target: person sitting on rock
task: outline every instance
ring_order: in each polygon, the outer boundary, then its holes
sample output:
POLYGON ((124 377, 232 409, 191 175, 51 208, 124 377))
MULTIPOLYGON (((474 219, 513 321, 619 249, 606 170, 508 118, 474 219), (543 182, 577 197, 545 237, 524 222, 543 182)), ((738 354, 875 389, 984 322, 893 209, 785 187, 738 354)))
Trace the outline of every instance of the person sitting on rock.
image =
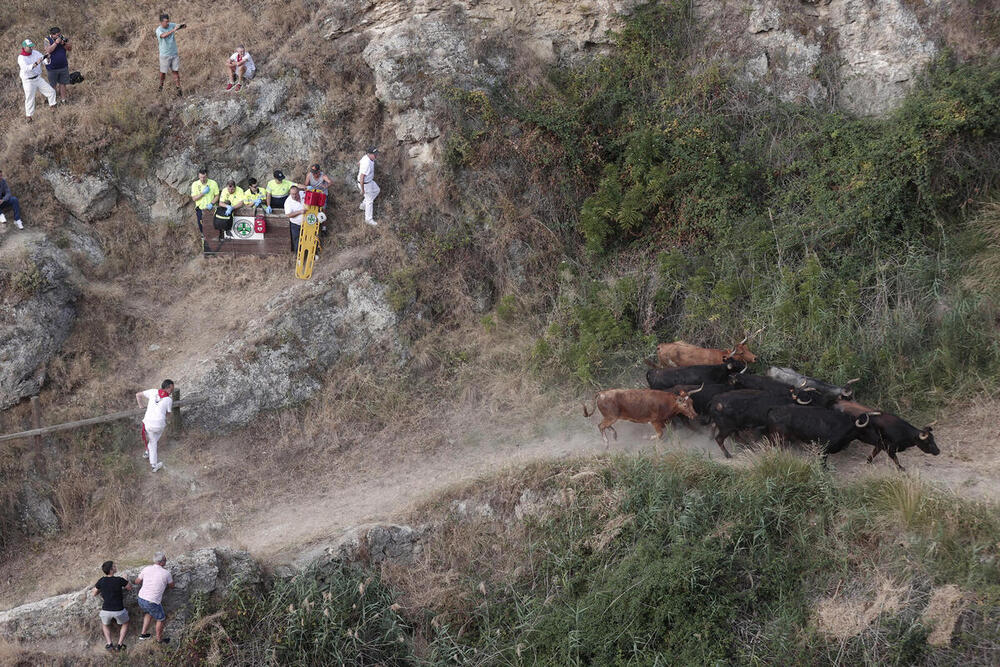
POLYGON ((92 596, 102 596, 103 602, 99 615, 102 625, 102 629, 106 642, 105 648, 109 651, 116 650, 121 651, 126 648, 124 641, 128 631, 129 623, 129 615, 125 607, 123 598, 124 592, 132 590, 132 586, 127 579, 115 576, 117 571, 113 561, 109 560, 102 564, 101 568, 105 575, 98 580, 92 590, 92 596), (118 641, 116 646, 112 641, 111 628, 111 622, 117 622, 120 626, 118 641))
POLYGON ((199 232, 204 237, 203 226, 203 211, 212 211, 219 199, 220 191, 217 182, 207 177, 207 169, 203 168, 198 172, 198 179, 192 183, 191 190, 191 197, 196 207, 196 216, 199 232))
POLYGON ((2 171, 0 171, 0 224, 6 224, 7 220, 5 215, 3 214, 3 210, 10 209, 14 217, 14 224, 19 229, 23 229, 23 223, 21 219, 21 212, 18 198, 13 195, 3 175, 2 171))
POLYGON ((174 588, 174 581, 170 571, 165 568, 167 559, 164 553, 158 552, 154 555, 153 564, 143 568, 135 581, 136 585, 141 586, 138 595, 138 605, 145 615, 139 640, 150 639, 149 626, 155 619, 155 631, 157 643, 168 643, 171 639, 163 635, 165 625, 166 615, 162 605, 162 598, 167 588, 174 588))
POLYGON ((219 204, 216 210, 213 226, 219 233, 219 241, 223 240, 225 232, 229 231, 232 227, 234 210, 243 205, 244 193, 232 179, 227 182, 227 185, 220 194, 219 204))
POLYGON ((290 189, 297 184, 285 178, 282 170, 278 169, 273 172, 274 179, 269 181, 265 189, 267 193, 266 206, 266 212, 271 215, 272 209, 283 208, 290 189))
POLYGON ((239 92, 246 81, 252 79, 255 73, 255 65, 252 56, 248 53, 243 45, 239 45, 236 51, 229 58, 227 64, 229 72, 229 82, 225 89, 228 91, 239 92))
POLYGON ((243 191, 243 205, 254 209, 254 212, 263 205, 266 200, 267 193, 259 188, 257 179, 251 177, 248 181, 248 188, 243 191))

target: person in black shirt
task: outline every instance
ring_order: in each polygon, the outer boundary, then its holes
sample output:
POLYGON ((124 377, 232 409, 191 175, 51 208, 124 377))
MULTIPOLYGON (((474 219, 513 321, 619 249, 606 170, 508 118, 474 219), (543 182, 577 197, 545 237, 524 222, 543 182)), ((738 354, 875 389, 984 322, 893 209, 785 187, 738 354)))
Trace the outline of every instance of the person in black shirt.
POLYGON ((92 596, 102 595, 103 603, 100 613, 103 633, 107 642, 105 648, 110 651, 116 649, 120 651, 126 648, 124 641, 127 634, 129 623, 129 616, 124 604, 124 591, 133 589, 130 583, 127 579, 115 575, 117 571, 113 562, 109 560, 102 564, 102 570, 106 575, 98 580, 92 591, 92 596), (121 627, 118 640, 117 647, 112 643, 111 632, 111 621, 117 621, 121 627))

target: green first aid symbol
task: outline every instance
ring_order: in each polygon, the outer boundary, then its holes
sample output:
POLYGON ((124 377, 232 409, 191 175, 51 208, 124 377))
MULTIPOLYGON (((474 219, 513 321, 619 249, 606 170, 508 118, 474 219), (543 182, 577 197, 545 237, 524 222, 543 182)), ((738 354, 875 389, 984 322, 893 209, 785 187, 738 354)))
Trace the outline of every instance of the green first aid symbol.
POLYGON ((309 213, 306 217, 306 223, 309 225, 315 225, 318 221, 318 216, 314 213, 309 213))
POLYGON ((245 220, 237 221, 233 228, 233 234, 238 238, 243 239, 247 239, 252 237, 254 233, 253 223, 245 220))

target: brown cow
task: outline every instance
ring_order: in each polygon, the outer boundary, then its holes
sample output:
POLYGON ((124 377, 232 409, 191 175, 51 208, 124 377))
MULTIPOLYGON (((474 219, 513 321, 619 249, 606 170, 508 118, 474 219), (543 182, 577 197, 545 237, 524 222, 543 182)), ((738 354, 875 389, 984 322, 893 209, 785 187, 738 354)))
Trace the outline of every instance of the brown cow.
MULTIPOLYGON (((662 438, 665 424, 678 414, 693 419, 697 416, 688 392, 682 390, 677 393, 648 389, 615 389, 603 391, 597 394, 595 400, 595 408, 588 413, 587 406, 583 406, 584 417, 589 417, 599 409, 603 418, 598 427, 607 447, 609 443, 605 430, 610 428, 617 441, 617 433, 613 426, 616 421, 621 420, 652 424, 657 433, 651 439, 662 438)), ((701 388, 690 393, 697 393, 701 388)))
POLYGON ((749 349, 746 344, 751 336, 747 335, 743 340, 738 343, 731 349, 702 348, 682 341, 677 341, 670 343, 662 343, 657 346, 657 357, 660 367, 675 367, 699 365, 714 365, 721 364, 730 358, 748 363, 755 363, 757 358, 749 349))

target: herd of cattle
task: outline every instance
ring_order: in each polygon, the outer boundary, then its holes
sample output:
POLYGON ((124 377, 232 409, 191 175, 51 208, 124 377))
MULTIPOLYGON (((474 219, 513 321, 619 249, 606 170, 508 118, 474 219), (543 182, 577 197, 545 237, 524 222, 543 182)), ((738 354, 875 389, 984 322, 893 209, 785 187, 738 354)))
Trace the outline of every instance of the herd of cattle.
POLYGON ((608 446, 607 428, 617 437, 613 424, 619 420, 652 424, 657 433, 652 438, 662 438, 664 426, 675 419, 713 425, 716 431, 716 441, 727 458, 731 457, 724 441, 731 436, 748 435, 755 440, 767 434, 777 442, 794 441, 820 444, 824 463, 827 455, 841 451, 856 439, 874 446, 868 463, 883 449, 899 469, 903 470, 896 454, 913 446, 932 455, 940 454, 932 433, 932 425, 918 429, 896 415, 873 409, 853 401, 852 380, 840 386, 805 376, 789 368, 770 367, 765 376, 748 373, 748 367, 758 359, 747 347, 748 336, 731 349, 705 349, 681 341, 660 344, 657 348, 658 365, 647 362, 651 367, 645 376, 650 389, 613 389, 597 393, 595 409, 589 412, 584 405, 585 418, 599 410, 603 418, 599 425, 600 432, 608 446))

